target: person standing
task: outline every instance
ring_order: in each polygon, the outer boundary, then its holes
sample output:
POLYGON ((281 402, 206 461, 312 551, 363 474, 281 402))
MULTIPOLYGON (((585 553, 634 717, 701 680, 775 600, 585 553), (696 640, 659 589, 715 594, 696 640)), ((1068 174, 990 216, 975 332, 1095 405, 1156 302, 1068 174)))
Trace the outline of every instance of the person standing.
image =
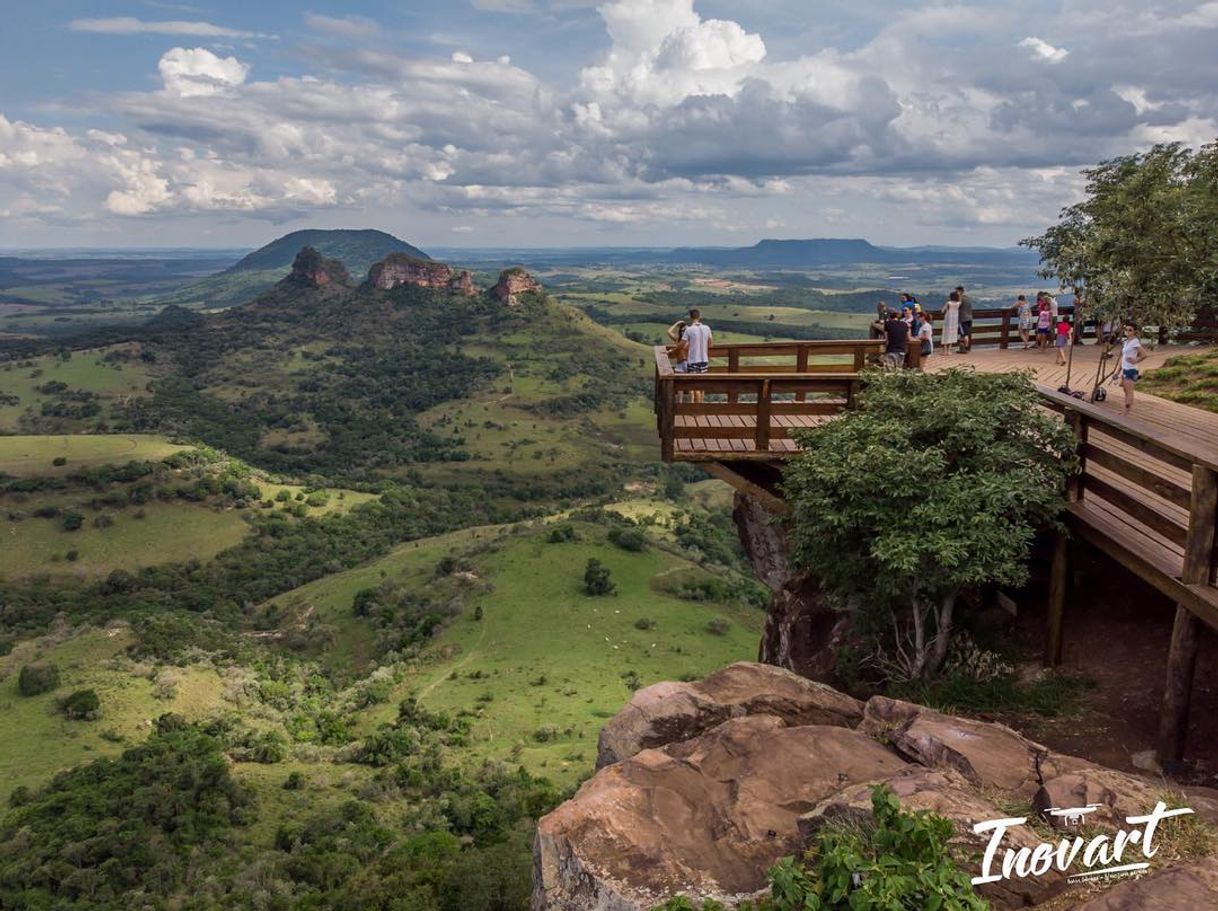
MULTIPOLYGON (((712 329, 701 321, 700 310, 692 308, 689 312, 690 321, 685 329, 684 338, 688 343, 687 374, 706 374, 709 369, 709 348, 713 342, 712 329)), ((703 401, 703 390, 695 389, 692 400, 696 403, 703 401)))
POLYGON ((972 302, 966 293, 963 286, 957 286, 955 290, 960 304, 958 317, 961 349, 961 353, 971 353, 971 335, 974 316, 972 302))
POLYGON ((958 291, 952 291, 944 307, 944 315, 941 342, 945 356, 950 356, 959 339, 960 325, 959 321, 960 303, 958 291))
POLYGON ((1134 384, 1140 377, 1140 372, 1137 368, 1137 364, 1148 356, 1137 334, 1137 328, 1132 324, 1125 324, 1120 366, 1121 370, 1121 387, 1124 392, 1124 414, 1129 414, 1132 408, 1134 400, 1134 384))
POLYGON ((1018 331, 1023 344, 1023 351, 1031 348, 1031 335, 1035 332, 1036 322, 1031 306, 1028 302, 1025 295, 1021 294, 1017 299, 1016 304, 1018 323, 1018 331))
POLYGON ((876 318, 870 325, 870 329, 869 338, 873 340, 884 338, 884 323, 886 319, 888 309, 885 301, 879 301, 876 307, 876 318))
POLYGON ((933 329, 930 314, 925 312, 920 315, 915 336, 920 347, 921 360, 923 364, 927 358, 933 354, 933 329))
POLYGON ((889 310, 884 325, 886 344, 884 358, 884 366, 889 369, 894 369, 904 366, 910 337, 910 324, 903 320, 895 310, 889 310))
POLYGON ((1037 349, 1043 352, 1047 349, 1052 325, 1052 314, 1048 302, 1042 292, 1038 297, 1038 307, 1036 331, 1037 337, 1037 349))
POLYGON ((689 344, 684 337, 686 328, 685 320, 679 320, 667 329, 667 335, 672 343, 668 351, 669 357, 674 365, 674 370, 679 373, 687 373, 689 344))
POLYGON ((1067 348, 1070 342, 1071 326, 1064 316, 1059 316, 1057 321, 1056 328, 1055 348, 1056 356, 1055 363, 1060 366, 1066 365, 1067 361, 1065 354, 1067 348))

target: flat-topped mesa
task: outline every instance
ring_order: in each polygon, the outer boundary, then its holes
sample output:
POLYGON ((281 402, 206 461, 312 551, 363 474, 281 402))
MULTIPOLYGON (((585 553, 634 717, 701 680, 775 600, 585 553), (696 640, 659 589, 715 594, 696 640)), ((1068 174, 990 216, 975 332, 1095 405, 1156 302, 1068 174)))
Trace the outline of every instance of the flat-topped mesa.
POLYGON ((351 277, 347 268, 341 261, 325 257, 314 248, 306 246, 295 257, 290 273, 283 282, 300 287, 318 288, 334 284, 345 286, 351 286, 351 277))
POLYGON ((385 290, 407 284, 423 287, 449 290, 469 296, 476 294, 477 290, 468 271, 457 271, 447 264, 421 259, 402 253, 393 253, 371 267, 368 280, 374 287, 385 290))
POLYGON ((521 293, 541 292, 541 285, 526 271, 518 266, 501 271, 497 284, 491 288, 492 295, 501 302, 511 307, 519 306, 517 295, 521 293))

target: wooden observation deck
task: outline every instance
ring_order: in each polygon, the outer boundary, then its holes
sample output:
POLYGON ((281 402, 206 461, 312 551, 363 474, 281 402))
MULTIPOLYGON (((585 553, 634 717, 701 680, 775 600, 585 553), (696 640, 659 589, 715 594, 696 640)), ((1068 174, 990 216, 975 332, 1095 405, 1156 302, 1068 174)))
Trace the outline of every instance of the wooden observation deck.
MULTIPOLYGON (((1121 414, 1117 388, 1106 405, 1094 405, 1056 391, 1066 369, 1052 365, 1052 352, 1011 350, 1010 314, 975 335, 975 345, 998 345, 963 356, 934 356, 926 366, 930 371, 968 365, 985 372, 1034 369, 1044 406, 1062 415, 1077 435, 1082 471, 1068 482, 1066 521, 1072 536, 1090 543, 1177 603, 1161 722, 1159 756, 1177 760, 1182 753, 1201 620, 1218 631, 1218 415, 1139 393, 1133 418, 1121 414)), ((800 452, 791 432, 829 420, 851 406, 861 385, 860 370, 877 360, 884 344, 878 340, 782 342, 712 346, 710 372, 701 375, 675 373, 663 346, 655 347, 655 410, 663 460, 695 462, 778 514, 787 511, 779 487, 783 462, 800 452)), ((1053 666, 1061 662, 1069 555, 1068 540, 1060 535, 1053 556, 1045 662, 1053 666)), ((1089 390, 1099 359, 1098 345, 1076 347, 1074 385, 1089 390)), ((1161 346, 1143 366, 1154 367, 1178 350, 1161 346)), ((977 311, 980 318, 1005 311, 977 311)))

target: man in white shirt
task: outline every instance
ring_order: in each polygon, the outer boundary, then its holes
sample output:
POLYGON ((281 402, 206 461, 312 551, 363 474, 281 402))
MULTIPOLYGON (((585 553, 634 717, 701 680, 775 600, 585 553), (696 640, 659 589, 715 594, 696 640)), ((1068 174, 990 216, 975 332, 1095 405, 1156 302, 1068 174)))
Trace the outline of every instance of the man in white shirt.
MULTIPOLYGON (((701 321, 701 315, 699 309, 690 309, 689 314, 691 323, 686 327, 684 338, 688 343, 687 368, 687 374, 704 374, 708 372, 709 366, 709 348, 713 342, 712 329, 701 321)), ((703 393, 700 389, 693 392, 693 402, 703 402, 703 393)))

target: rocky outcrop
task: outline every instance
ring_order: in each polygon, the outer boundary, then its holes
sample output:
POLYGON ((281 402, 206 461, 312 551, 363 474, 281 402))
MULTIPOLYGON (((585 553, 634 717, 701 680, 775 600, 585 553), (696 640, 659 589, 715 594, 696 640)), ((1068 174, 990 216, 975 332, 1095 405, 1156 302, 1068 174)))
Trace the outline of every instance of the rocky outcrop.
POLYGON ((1077 911, 1196 911, 1218 908, 1218 858, 1210 857, 1197 862, 1156 872, 1139 879, 1123 882, 1078 907, 1077 911))
POLYGON ((346 267, 341 261, 325 257, 314 248, 306 246, 295 257, 289 274, 282 283, 305 288, 321 288, 329 285, 350 286, 351 278, 346 267))
POLYGON ((524 293, 533 293, 541 291, 541 285, 527 272, 523 268, 514 267, 502 271, 497 282, 491 289, 491 294, 502 303, 511 307, 519 306, 519 301, 517 295, 524 293))
POLYGON ((648 909, 676 892, 736 901, 756 893, 764 884, 764 870, 798 848, 798 816, 847 785, 889 776, 907 765, 897 755, 863 734, 841 727, 813 725, 789 727, 774 715, 734 718, 691 740, 647 750, 605 768, 581 787, 575 798, 542 819, 537 832, 535 858, 535 909, 648 909))
POLYGON ((754 715, 776 716, 786 725, 829 725, 855 727, 862 718, 863 704, 825 685, 770 665, 742 662, 727 667, 698 682, 662 682, 637 691, 626 706, 601 729, 598 746, 597 768, 632 757, 642 750, 692 738, 732 718, 754 715))
POLYGON ((792 568, 788 559, 789 548, 785 526, 756 499, 737 491, 734 502, 733 516, 741 542, 757 577, 771 590, 771 598, 759 653, 759 661, 790 669, 804 676, 823 680, 831 677, 835 666, 835 649, 844 643, 849 624, 846 614, 831 609, 816 578, 792 568))
POLYGON ((424 260, 401 253, 394 253, 372 267, 368 277, 369 283, 379 289, 386 290, 403 285, 413 285, 423 287, 449 290, 469 296, 477 294, 470 273, 466 271, 456 272, 450 265, 430 260, 424 260))
MULTIPOLYGON (((674 894, 735 904, 762 893, 768 868, 781 857, 801 853, 824 825, 834 820, 870 824, 872 786, 881 782, 894 790, 906 810, 927 810, 952 821, 960 862, 975 875, 989 836, 971 830, 979 822, 1022 816, 1030 822, 1006 830, 1003 848, 1033 850, 1051 837, 1049 826, 1063 824, 1050 810, 1092 805, 1085 837, 1116 828, 1129 816, 1148 814, 1160 798, 1161 784, 1055 753, 1005 726, 958 718, 911 703, 875 696, 863 706, 844 695, 771 666, 742 662, 693 684, 663 683, 640 691, 602 731, 598 771, 572 798, 539 822, 535 842, 534 911, 646 911, 674 894)), ((1214 905, 1214 868, 1208 863, 1159 872, 1172 863, 1164 852, 1156 857, 1146 880, 1112 889, 1113 904, 1087 904, 1092 911, 1119 911, 1126 908, 1199 908, 1214 905)), ((984 884, 979 891, 1000 911, 1045 903, 1072 886, 1059 870, 984 884)), ((1115 884, 1089 882, 1077 902, 1091 901, 1096 889, 1115 884)), ((1052 908, 1074 907, 1064 895, 1052 908)))

